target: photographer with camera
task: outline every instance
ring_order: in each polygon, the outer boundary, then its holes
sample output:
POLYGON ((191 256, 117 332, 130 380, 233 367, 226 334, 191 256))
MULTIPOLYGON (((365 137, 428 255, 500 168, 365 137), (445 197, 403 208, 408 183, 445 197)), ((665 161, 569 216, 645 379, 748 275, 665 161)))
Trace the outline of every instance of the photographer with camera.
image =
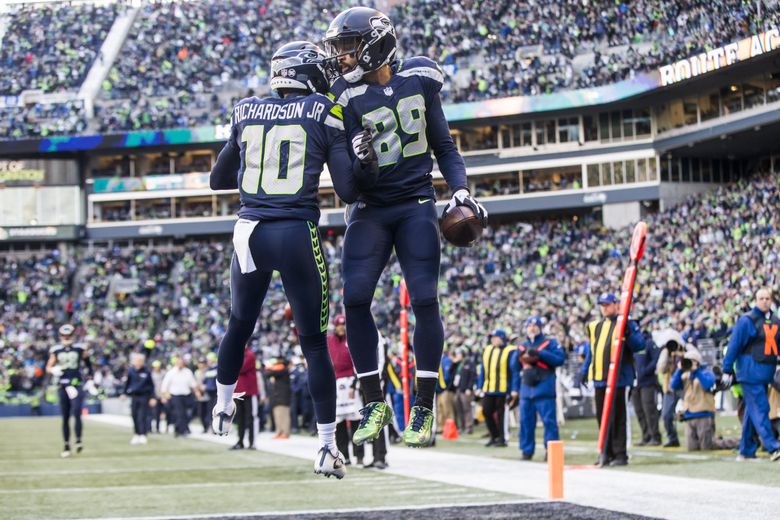
POLYGON ((664 329, 653 333, 653 339, 656 344, 662 347, 656 366, 656 373, 659 377, 663 392, 661 417, 669 440, 662 446, 666 448, 680 446, 678 435, 675 424, 675 411, 677 403, 682 397, 682 391, 671 389, 671 380, 679 362, 683 358, 686 349, 685 342, 680 333, 672 329, 664 329))
POLYGON ((671 379, 670 386, 673 391, 683 391, 683 403, 684 411, 681 419, 685 422, 686 436, 687 451, 710 450, 714 448, 713 442, 715 431, 715 403, 713 391, 716 385, 716 377, 713 371, 703 365, 701 354, 695 349, 689 349, 684 354, 682 358, 678 358, 678 365, 671 379))

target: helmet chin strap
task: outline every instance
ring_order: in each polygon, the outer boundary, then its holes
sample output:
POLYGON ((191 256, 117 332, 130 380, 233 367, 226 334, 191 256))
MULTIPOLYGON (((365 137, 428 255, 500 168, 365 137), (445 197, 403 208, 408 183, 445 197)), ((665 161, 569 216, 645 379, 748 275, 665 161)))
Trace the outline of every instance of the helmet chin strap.
POLYGON ((362 79, 365 73, 364 69, 360 65, 356 65, 352 70, 342 76, 346 81, 350 83, 354 83, 362 79))

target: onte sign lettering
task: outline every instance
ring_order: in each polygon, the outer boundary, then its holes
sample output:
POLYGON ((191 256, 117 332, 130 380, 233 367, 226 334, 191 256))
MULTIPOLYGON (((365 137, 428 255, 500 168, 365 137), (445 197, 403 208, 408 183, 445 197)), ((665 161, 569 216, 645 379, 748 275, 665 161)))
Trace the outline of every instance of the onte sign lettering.
POLYGON ((724 67, 733 65, 738 62, 750 59, 780 48, 780 31, 773 29, 763 33, 693 56, 659 68, 660 86, 665 87, 724 67))

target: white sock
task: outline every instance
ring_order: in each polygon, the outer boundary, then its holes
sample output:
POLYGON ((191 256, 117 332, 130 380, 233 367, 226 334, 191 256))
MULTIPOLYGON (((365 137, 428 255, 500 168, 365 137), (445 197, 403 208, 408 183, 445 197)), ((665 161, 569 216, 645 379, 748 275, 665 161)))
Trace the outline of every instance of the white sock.
POLYGON ((220 384, 222 383, 217 382, 217 397, 216 408, 218 411, 222 411, 227 412, 229 403, 232 403, 234 390, 236 386, 236 383, 228 385, 220 384))
POLYGON ((325 424, 317 423, 317 429, 318 435, 321 445, 328 448, 332 452, 336 452, 337 448, 335 440, 336 424, 338 423, 334 422, 325 424))
POLYGON ((416 373, 416 377, 419 378, 438 378, 439 376, 438 372, 428 371, 418 370, 416 373))

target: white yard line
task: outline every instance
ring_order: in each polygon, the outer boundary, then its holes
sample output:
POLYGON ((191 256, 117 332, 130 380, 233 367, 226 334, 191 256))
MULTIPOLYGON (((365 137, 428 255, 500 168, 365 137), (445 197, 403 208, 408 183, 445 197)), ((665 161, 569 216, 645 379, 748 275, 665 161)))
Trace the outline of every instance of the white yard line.
MULTIPOLYGON (((305 510, 270 512, 257 512, 251 513, 243 512, 197 515, 164 516, 154 517, 125 517, 97 518, 92 520, 190 520, 194 518, 201 520, 206 520, 214 518, 220 519, 226 517, 246 517, 287 516, 293 517, 301 515, 315 515, 339 513, 343 514, 358 513, 368 511, 422 510, 449 507, 449 504, 439 505, 384 506, 365 508, 327 509, 315 510, 305 510)), ((465 503, 458 503, 457 507, 476 507, 496 504, 497 502, 476 501, 465 503)), ((499 503, 513 505, 519 505, 540 502, 536 500, 514 500, 499 503)))
MULTIPOLYGON (((717 518, 763 519, 776 518, 780 499, 780 488, 750 484, 607 469, 567 469, 564 479, 565 500, 573 503, 629 513, 674 519, 689 520, 691 512, 695 510, 697 516, 717 518)), ((455 454, 436 450, 412 449, 391 446, 388 458, 390 466, 383 472, 403 477, 432 481, 502 493, 508 493, 546 500, 548 489, 546 465, 470 455, 455 454)), ((318 447, 318 439, 296 435, 285 441, 272 439, 270 434, 260 434, 256 440, 258 450, 310 460, 318 447)), ((129 427, 131 421, 127 417, 92 415, 89 420, 129 427)), ((191 438, 227 445, 234 443, 232 438, 195 434, 191 438)))

